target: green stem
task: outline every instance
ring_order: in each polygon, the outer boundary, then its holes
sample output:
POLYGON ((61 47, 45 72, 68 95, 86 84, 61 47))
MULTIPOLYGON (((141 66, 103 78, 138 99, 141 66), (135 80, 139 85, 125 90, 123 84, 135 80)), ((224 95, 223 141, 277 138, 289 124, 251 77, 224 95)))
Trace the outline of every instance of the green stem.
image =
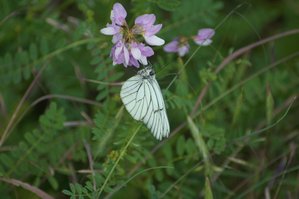
POLYGON ((121 150, 120 154, 114 164, 112 168, 108 174, 108 175, 105 180, 98 193, 96 198, 99 198, 106 186, 112 175, 112 174, 116 168, 119 162, 123 157, 126 152, 127 149, 133 140, 134 138, 137 134, 142 125, 140 124, 134 132, 126 144, 121 150))

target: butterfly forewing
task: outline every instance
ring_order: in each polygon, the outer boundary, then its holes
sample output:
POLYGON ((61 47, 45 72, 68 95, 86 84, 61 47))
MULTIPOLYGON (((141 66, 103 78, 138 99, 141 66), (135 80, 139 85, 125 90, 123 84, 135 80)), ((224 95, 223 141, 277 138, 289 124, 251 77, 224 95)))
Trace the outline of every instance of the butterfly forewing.
POLYGON ((137 74, 126 81, 122 86, 120 95, 123 102, 127 110, 135 120, 143 121, 157 139, 161 140, 164 137, 168 137, 170 129, 163 98, 158 82, 156 80, 154 75, 150 76, 144 76, 140 74, 137 74))

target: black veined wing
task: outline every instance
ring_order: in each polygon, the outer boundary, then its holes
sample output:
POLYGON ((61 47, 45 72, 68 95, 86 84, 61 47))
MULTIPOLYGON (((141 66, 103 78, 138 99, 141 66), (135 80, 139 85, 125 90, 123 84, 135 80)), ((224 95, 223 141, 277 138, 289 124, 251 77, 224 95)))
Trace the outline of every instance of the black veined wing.
POLYGON ((153 69, 151 67, 147 67, 141 70, 134 76, 128 79, 123 85, 121 89, 120 95, 123 102, 127 110, 135 120, 143 121, 157 139, 161 140, 164 137, 168 137, 170 129, 163 98, 158 82, 156 81, 153 69))

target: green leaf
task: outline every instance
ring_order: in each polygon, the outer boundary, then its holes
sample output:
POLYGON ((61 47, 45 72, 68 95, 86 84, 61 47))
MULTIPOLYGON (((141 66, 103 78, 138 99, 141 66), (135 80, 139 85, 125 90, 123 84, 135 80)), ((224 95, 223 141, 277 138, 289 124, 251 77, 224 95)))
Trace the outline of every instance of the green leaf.
POLYGON ((51 103, 49 108, 46 112, 45 115, 41 116, 39 120, 41 125, 43 129, 47 130, 48 129, 55 129, 59 130, 63 128, 63 122, 65 121, 65 117, 63 111, 64 113, 63 109, 58 109, 56 103, 51 103))
POLYGON ((34 137, 32 133, 26 133, 25 136, 25 140, 26 138, 27 142, 31 144, 36 142, 36 138, 34 137))
POLYGON ((233 117, 232 125, 235 125, 239 117, 241 110, 241 109, 243 102, 243 92, 241 92, 238 97, 236 102, 234 106, 234 110, 233 117))
POLYGON ((273 116, 274 102, 274 101, 270 88, 267 89, 266 104, 266 116, 267 124, 270 124, 272 120, 273 116))
POLYGON ((189 115, 187 119, 190 130, 199 150, 202 154, 204 161, 208 161, 209 155, 206 145, 201 134, 191 118, 189 115))
POLYGON ((37 60, 38 56, 38 54, 37 45, 35 43, 31 43, 29 49, 30 57, 33 61, 37 60))
POLYGON ((159 199, 158 194, 154 185, 150 185, 149 184, 148 189, 150 195, 149 198, 152 199, 158 199, 158 197, 159 199))
POLYGON ((48 181, 53 189, 56 190, 58 190, 59 185, 57 180, 52 176, 51 175, 48 179, 48 181))
POLYGON ((72 194, 73 193, 68 190, 63 190, 62 193, 66 195, 71 196, 72 194))
POLYGON ((70 189, 72 193, 76 193, 76 189, 74 185, 75 184, 70 184, 70 189))
POLYGON ((78 194, 81 195, 82 193, 82 186, 80 184, 76 183, 75 186, 75 188, 78 194))
POLYGON ((210 155, 207 148, 206 144, 202 136, 202 135, 189 115, 187 118, 188 125, 189 127, 196 144, 198 148, 202 155, 205 166, 205 174, 207 175, 211 175, 212 169, 212 164, 210 161, 210 155))
POLYGON ((205 192, 204 198, 207 199, 213 199, 213 196, 210 182, 208 177, 206 177, 205 180, 205 190, 204 194, 205 192))
POLYGON ((207 68, 209 69, 204 69, 200 70, 200 80, 205 84, 206 84, 211 81, 213 81, 217 79, 217 75, 210 69, 212 68, 207 68))

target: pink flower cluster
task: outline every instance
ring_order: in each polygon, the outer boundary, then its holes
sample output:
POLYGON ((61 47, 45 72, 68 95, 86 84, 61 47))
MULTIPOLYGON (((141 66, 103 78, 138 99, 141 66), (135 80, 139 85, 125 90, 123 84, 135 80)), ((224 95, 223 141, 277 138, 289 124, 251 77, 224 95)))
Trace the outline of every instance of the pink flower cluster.
POLYGON ((119 3, 115 3, 111 12, 110 18, 112 23, 111 24, 107 24, 105 28, 101 29, 101 33, 107 35, 112 35, 113 37, 112 42, 114 45, 111 52, 111 56, 113 60, 113 64, 123 64, 125 67, 130 66, 134 66, 138 68, 141 65, 139 64, 148 65, 147 58, 155 54, 151 47, 147 46, 143 43, 137 39, 138 34, 142 36, 146 43, 152 46, 160 46, 164 44, 164 40, 156 36, 162 27, 162 24, 154 25, 156 18, 154 14, 145 14, 140 16, 135 19, 135 23, 133 27, 129 28, 125 19, 127 15, 127 13, 123 6, 119 3))
MULTIPOLYGON (((184 37, 179 37, 181 38, 177 38, 172 41, 164 46, 164 51, 174 53, 178 53, 179 56, 182 57, 188 53, 190 47, 188 42, 188 38, 184 37)), ((215 32, 213 29, 207 28, 203 28, 205 29, 200 29, 197 34, 197 35, 192 37, 194 41, 197 45, 203 46, 207 46, 211 44, 212 42, 211 38, 214 36, 215 32)))

